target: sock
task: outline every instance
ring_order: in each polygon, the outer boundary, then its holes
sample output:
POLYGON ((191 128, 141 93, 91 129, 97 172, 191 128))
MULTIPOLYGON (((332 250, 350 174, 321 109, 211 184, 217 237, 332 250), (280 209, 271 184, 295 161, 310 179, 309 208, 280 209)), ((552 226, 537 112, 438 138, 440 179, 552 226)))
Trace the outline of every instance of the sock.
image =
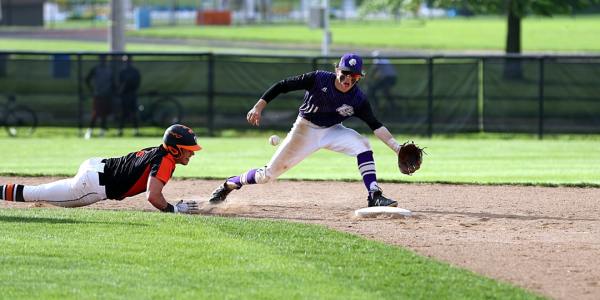
POLYGON ((257 169, 252 169, 238 176, 235 176, 227 179, 227 182, 230 182, 235 184, 238 188, 244 185, 251 184, 256 184, 255 176, 256 172, 257 169))
POLYGON ((24 186, 23 185, 7 184, 8 185, 4 185, 0 186, 0 200, 11 201, 24 202, 23 194, 23 190, 24 186))
POLYGON ((357 161, 359 170, 363 179, 366 189, 369 191, 377 186, 377 182, 375 164, 372 151, 365 151, 367 152, 360 153, 357 157, 357 161))

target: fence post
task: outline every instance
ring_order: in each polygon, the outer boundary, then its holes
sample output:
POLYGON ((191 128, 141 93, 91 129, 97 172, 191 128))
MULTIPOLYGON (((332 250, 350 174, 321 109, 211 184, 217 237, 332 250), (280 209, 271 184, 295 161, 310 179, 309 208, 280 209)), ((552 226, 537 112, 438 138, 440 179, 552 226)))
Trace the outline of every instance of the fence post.
POLYGON ((543 56, 539 58, 539 74, 538 91, 539 109, 538 137, 540 140, 543 139, 544 129, 544 63, 545 59, 543 56))
POLYGON ((78 88, 77 86, 78 92, 78 110, 79 114, 78 119, 79 132, 79 136, 83 136, 83 103, 84 99, 83 90, 82 58, 82 54, 77 54, 77 68, 78 88))
POLYGON ((485 86, 484 84, 485 58, 481 57, 478 61, 478 97, 477 101, 478 111, 478 125, 479 133, 483 133, 485 131, 484 122, 484 112, 485 107, 484 96, 485 98, 484 90, 485 86))
POLYGON ((214 62, 215 58, 213 53, 209 53, 208 58, 207 91, 207 97, 208 103, 207 107, 208 133, 209 137, 214 135, 214 115, 215 111, 214 106, 214 62))
POLYGON ((427 113, 428 124, 427 133, 429 138, 431 138, 433 133, 433 78, 433 57, 429 57, 428 59, 427 57, 428 69, 428 115, 427 113))

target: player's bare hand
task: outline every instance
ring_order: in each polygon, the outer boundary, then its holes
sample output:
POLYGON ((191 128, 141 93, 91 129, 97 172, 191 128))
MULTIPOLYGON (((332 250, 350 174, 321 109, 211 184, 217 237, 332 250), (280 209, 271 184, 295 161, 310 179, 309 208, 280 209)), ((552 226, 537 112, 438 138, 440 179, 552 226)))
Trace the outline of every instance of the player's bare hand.
POLYGON ((254 108, 250 110, 247 115, 247 120, 251 125, 258 126, 260 125, 261 116, 261 112, 259 111, 255 108, 254 108))
POLYGON ((254 106, 248 113, 247 116, 247 120, 250 124, 255 126, 259 126, 262 114, 263 109, 266 107, 267 103, 264 99, 260 99, 259 100, 254 106))

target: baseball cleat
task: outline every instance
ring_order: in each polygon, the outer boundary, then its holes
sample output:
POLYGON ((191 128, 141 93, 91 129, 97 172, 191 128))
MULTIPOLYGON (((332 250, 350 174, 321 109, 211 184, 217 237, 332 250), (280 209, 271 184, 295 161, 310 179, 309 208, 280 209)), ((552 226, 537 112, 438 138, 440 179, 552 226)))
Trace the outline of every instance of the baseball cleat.
POLYGON ((222 202, 226 200, 227 196, 236 188, 233 188, 229 187, 228 181, 226 181, 216 189, 214 190, 210 199, 209 198, 209 202, 213 204, 217 204, 222 202))
POLYGON ((397 207, 398 204, 397 201, 390 199, 384 196, 383 197, 382 190, 378 188, 374 190, 372 190, 369 194, 367 201, 368 199, 368 205, 369 207, 380 206, 384 206, 397 207))

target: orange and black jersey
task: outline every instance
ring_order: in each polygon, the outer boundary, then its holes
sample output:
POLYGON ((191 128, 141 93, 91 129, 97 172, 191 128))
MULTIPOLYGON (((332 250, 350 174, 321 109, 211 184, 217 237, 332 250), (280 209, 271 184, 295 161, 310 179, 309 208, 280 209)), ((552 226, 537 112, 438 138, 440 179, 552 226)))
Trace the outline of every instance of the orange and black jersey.
POLYGON ((146 191, 149 176, 153 176, 165 184, 169 181, 175 169, 175 161, 173 156, 165 150, 161 145, 157 147, 146 148, 139 151, 130 153, 124 156, 116 158, 111 158, 103 160, 105 164, 104 173, 100 173, 100 184, 105 186, 107 198, 112 199, 120 200, 127 197, 133 196, 146 191))

